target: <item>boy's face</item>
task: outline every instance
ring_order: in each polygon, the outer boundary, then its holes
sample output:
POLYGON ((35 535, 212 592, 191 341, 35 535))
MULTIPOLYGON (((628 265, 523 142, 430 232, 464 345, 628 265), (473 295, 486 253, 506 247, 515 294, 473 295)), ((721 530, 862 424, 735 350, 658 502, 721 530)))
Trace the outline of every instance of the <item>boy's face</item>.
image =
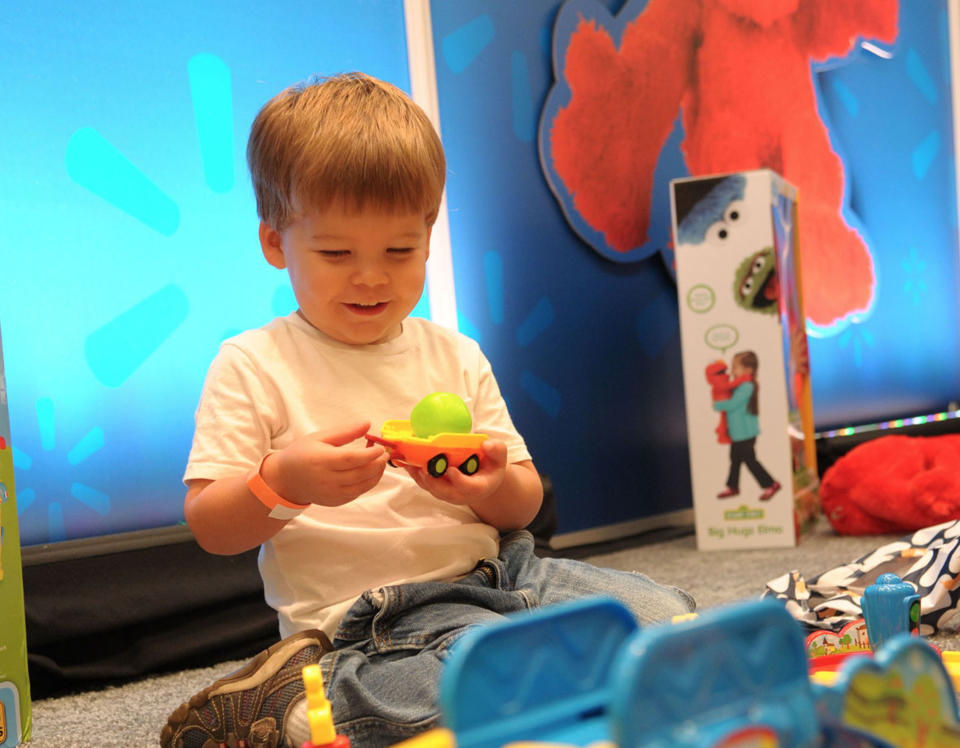
POLYGON ((354 212, 335 206, 322 211, 307 211, 296 218, 280 233, 265 223, 260 224, 260 240, 265 257, 275 268, 287 268, 302 316, 315 327, 338 341, 355 345, 384 342, 400 334, 402 322, 415 307, 423 291, 431 230, 423 215, 387 212, 367 208, 354 212))

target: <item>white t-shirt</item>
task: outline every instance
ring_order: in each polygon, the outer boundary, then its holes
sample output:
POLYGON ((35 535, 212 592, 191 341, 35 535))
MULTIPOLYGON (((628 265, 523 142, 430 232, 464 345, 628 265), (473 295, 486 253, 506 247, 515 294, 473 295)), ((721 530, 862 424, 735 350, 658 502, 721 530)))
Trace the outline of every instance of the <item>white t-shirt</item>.
MULTIPOLYGON (((414 405, 428 393, 442 391, 458 393, 470 409, 475 430, 506 441, 509 463, 530 459, 526 446, 514 427, 489 364, 474 340, 416 317, 404 321, 401 335, 380 345, 356 346, 334 341, 294 313, 224 342, 208 373, 196 415, 196 431, 184 480, 215 480, 248 472, 269 449, 282 449, 299 437, 369 420, 375 434, 387 419, 406 419, 414 405)), ((332 638, 341 617, 363 591, 390 584, 456 578, 470 571, 481 558, 497 556, 498 531, 480 520, 469 507, 449 504, 420 489, 404 470, 388 466, 377 487, 341 507, 310 506, 261 547, 259 562, 267 602, 277 610, 283 637, 307 628, 321 628, 332 638)))

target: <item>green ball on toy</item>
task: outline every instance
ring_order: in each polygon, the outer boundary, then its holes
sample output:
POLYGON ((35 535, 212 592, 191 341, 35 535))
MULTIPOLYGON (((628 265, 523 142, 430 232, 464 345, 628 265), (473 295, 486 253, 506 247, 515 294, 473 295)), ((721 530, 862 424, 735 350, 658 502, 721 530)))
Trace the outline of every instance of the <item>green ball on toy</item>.
POLYGON ((440 433, 469 433, 472 428, 472 417, 466 405, 458 395, 446 392, 437 392, 426 396, 413 408, 410 418, 411 428, 415 436, 422 438, 428 438, 440 433))

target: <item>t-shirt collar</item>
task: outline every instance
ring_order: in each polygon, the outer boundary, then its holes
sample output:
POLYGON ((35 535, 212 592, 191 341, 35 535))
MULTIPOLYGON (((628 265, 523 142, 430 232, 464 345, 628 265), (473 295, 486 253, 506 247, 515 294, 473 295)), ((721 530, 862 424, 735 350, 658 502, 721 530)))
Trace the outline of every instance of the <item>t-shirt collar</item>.
POLYGON ((287 316, 287 320, 296 327, 304 331, 326 346, 341 350, 372 354, 389 355, 403 352, 409 349, 412 344, 412 327, 406 319, 401 325, 401 331, 399 335, 385 342, 359 345, 342 342, 332 337, 314 326, 301 315, 297 310, 287 316))

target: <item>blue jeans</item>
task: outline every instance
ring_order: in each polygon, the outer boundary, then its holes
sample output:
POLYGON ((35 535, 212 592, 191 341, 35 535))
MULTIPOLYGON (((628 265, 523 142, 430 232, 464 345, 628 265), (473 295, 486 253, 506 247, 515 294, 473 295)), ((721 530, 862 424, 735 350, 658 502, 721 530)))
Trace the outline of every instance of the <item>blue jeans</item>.
POLYGON ((641 625, 663 621, 695 609, 694 600, 681 590, 657 584, 642 574, 601 568, 570 559, 536 558, 533 539, 527 531, 516 531, 502 538, 498 558, 481 561, 472 573, 455 582, 425 582, 386 587, 366 592, 343 617, 334 640, 335 650, 323 656, 320 665, 338 733, 346 734, 355 748, 387 747, 440 724, 438 686, 441 670, 454 642, 473 625, 500 620, 507 614, 582 597, 602 594, 618 598, 632 611, 641 625))

